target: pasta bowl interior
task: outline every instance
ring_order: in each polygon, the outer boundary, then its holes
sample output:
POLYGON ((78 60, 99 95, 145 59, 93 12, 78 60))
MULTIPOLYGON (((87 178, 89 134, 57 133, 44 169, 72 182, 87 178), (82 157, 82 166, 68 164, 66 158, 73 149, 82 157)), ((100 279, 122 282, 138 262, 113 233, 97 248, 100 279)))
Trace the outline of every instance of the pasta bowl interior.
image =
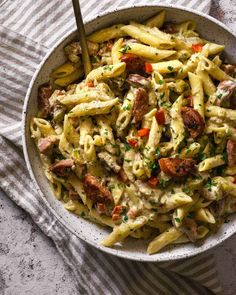
MULTIPOLYGON (((217 245, 235 232, 235 214, 235 207, 236 188, 234 177, 236 173, 236 137, 235 133, 236 111, 232 109, 235 81, 232 73, 236 56, 235 38, 226 27, 212 18, 192 11, 170 6, 136 6, 102 14, 85 25, 90 41, 103 40, 105 34, 90 35, 101 29, 115 25, 109 33, 116 40, 99 47, 99 68, 89 73, 87 80, 80 85, 76 95, 74 85, 65 93, 66 78, 60 77, 60 66, 66 60, 63 49, 77 37, 73 31, 56 44, 42 62, 32 80, 26 98, 23 115, 23 143, 25 159, 31 176, 41 198, 48 203, 54 214, 65 227, 78 237, 101 250, 121 257, 142 261, 167 261, 193 256, 217 245), (34 120, 38 115, 38 88, 50 79, 61 86, 50 100, 53 105, 53 124, 48 127, 43 114, 45 105, 41 106, 41 118, 34 120), (53 163, 48 160, 52 156, 46 153, 44 138, 49 137, 53 144, 53 163), (109 236, 111 229, 84 218, 88 213, 93 220, 115 227, 113 236, 109 236), (64 110, 54 102, 61 96, 65 106, 64 110), (219 210, 227 213, 226 223, 222 222, 219 210), (122 99, 115 91, 121 89, 127 92, 122 99), (215 224, 219 216, 221 227, 215 232, 215 224), (96 168, 91 168, 91 162, 100 158, 96 168), (172 22, 183 25, 162 24, 165 15, 165 22, 172 22), (117 89, 106 81, 114 79, 117 89), (102 172, 105 176, 105 180, 94 174, 102 172), (82 159, 80 155, 79 145, 83 146, 82 159), (78 169, 75 164, 85 160, 78 169), (228 65, 222 66, 221 56, 228 65), (44 161, 44 166, 39 156, 38 148, 44 161), (78 102, 85 102, 83 109, 78 102), (95 97, 98 90, 100 101, 95 97), (53 182, 50 187, 48 179, 53 182), (190 240, 196 243, 185 243, 190 240)), ((67 53, 72 61, 63 66, 63 71, 70 71, 73 66, 77 69, 69 75, 73 79, 82 77, 76 50, 72 45, 67 53)), ((41 97, 52 90, 41 89, 41 97)), ((93 55, 93 63, 98 62, 93 55)))

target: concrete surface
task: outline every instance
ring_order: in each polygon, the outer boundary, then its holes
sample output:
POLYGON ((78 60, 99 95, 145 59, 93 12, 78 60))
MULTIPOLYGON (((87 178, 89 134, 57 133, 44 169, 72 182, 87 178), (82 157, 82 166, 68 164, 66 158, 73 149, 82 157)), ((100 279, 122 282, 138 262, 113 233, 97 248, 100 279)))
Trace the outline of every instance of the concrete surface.
MULTIPOLYGON (((71 295, 77 293, 72 274, 59 255, 51 240, 45 236, 33 222, 28 214, 19 208, 0 190, 0 295, 52 295, 56 294, 65 295, 71 295)), ((217 265, 225 295, 232 295, 236 294, 236 235, 214 249, 217 259, 217 265)), ((236 0, 222 0, 218 1, 214 0, 211 11, 212 15, 233 28, 233 24, 236 24, 236 0)))

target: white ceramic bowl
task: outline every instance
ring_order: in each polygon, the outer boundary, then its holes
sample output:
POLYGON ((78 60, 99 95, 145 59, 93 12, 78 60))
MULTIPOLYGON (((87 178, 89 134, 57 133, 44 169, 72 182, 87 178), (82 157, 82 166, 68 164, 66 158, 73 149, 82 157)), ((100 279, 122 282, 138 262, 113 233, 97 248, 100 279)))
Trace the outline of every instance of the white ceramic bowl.
MULTIPOLYGON (((230 222, 223 225, 217 234, 211 236, 205 240, 203 244, 197 246, 193 244, 180 245, 175 247, 170 247, 157 254, 151 255, 146 254, 147 245, 146 241, 128 238, 122 247, 118 246, 111 248, 102 247, 99 243, 111 230, 97 225, 96 224, 74 215, 65 210, 60 202, 55 198, 42 169, 41 163, 35 146, 33 141, 30 137, 29 123, 31 118, 35 116, 37 111, 37 90, 39 85, 47 81, 51 70, 64 62, 63 47, 75 38, 75 32, 71 32, 57 43, 45 57, 39 66, 37 71, 34 75, 30 84, 25 101, 23 113, 23 144, 24 154, 27 166, 33 181, 39 193, 39 197, 44 199, 51 208, 53 213, 67 229, 83 240, 100 250, 121 257, 141 261, 168 261, 192 256, 205 251, 215 246, 236 232, 236 214, 229 218, 230 222)), ((157 6, 138 6, 121 9, 101 14, 90 21, 86 25, 86 33, 89 34, 92 32, 115 23, 126 23, 131 20, 140 22, 157 13, 162 9, 167 9, 167 21, 179 22, 191 19, 197 22, 197 31, 205 38, 218 43, 226 45, 225 53, 229 60, 236 62, 236 38, 223 24, 209 16, 183 8, 174 6, 157 6)))

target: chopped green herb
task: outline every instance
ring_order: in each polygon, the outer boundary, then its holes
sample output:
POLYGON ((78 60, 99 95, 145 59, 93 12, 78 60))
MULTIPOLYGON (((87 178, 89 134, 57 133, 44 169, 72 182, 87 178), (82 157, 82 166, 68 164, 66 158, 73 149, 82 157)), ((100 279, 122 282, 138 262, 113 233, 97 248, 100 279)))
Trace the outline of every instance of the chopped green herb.
POLYGON ((199 154, 199 157, 201 161, 205 160, 207 157, 207 155, 206 154, 202 152, 202 153, 199 154))
POLYGON ((191 151, 191 149, 187 149, 186 154, 187 156, 191 151))
POLYGON ((113 68, 114 67, 110 65, 106 65, 105 67, 104 65, 104 70, 107 71, 111 71, 113 68))
POLYGON ((108 189, 111 190, 115 188, 115 185, 114 184, 110 184, 109 186, 108 184, 108 189))
POLYGON ((181 222, 180 218, 175 218, 175 221, 179 223, 181 222))
POLYGON ((188 187, 184 187, 183 189, 182 187, 182 191, 186 193, 187 194, 191 192, 191 191, 188 187))
POLYGON ((159 185, 160 188, 163 189, 166 187, 167 183, 168 182, 163 179, 161 179, 159 185))
POLYGON ((171 66, 169 66, 167 67, 169 71, 173 71, 175 69, 171 66))
POLYGON ((160 95, 160 99, 163 99, 165 95, 165 92, 162 92, 160 95))
POLYGON ((127 104, 127 105, 123 107, 123 110, 130 110, 131 108, 131 104, 127 104))
POLYGON ((155 170, 158 166, 157 163, 153 162, 149 162, 149 164, 148 165, 151 170, 155 170))
POLYGON ((125 224, 128 220, 128 216, 126 214, 122 216, 124 217, 122 219, 124 223, 125 221, 125 224))
POLYGON ((159 146, 156 150, 155 155, 156 153, 156 155, 158 159, 161 155, 161 154, 159 146))
POLYGON ((215 186, 217 184, 215 182, 210 179, 209 179, 205 185, 203 186, 209 191, 211 191, 212 190, 212 186, 215 186))
POLYGON ((158 80, 158 82, 157 82, 159 85, 163 85, 163 80, 158 80))
POLYGON ((124 145, 125 151, 129 151, 131 148, 131 147, 128 143, 124 143, 124 145))
POLYGON ((193 217, 193 216, 190 212, 187 216, 187 218, 188 218, 192 219, 193 217))
POLYGON ((217 98, 221 99, 223 95, 222 93, 221 93, 217 95, 217 98))
POLYGON ((132 48, 128 45, 125 45, 124 47, 119 50, 119 52, 123 53, 123 55, 126 51, 131 49, 132 48))
POLYGON ((130 162, 132 161, 128 159, 124 159, 124 161, 129 163, 130 162))
POLYGON ((118 183, 118 188, 122 189, 123 187, 124 189, 124 184, 122 183, 118 183))

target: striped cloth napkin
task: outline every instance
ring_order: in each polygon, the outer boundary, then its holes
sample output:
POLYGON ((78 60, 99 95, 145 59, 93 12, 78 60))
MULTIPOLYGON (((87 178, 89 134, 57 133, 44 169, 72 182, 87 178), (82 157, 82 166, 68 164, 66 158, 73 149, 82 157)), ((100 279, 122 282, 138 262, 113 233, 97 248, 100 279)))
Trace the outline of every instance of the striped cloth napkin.
MULTIPOLYGON (((75 28, 71 0, 24 0, 0 0, 1 15, 0 20, 0 69, 1 73, 0 96, 0 183, 2 190, 18 205, 28 212, 36 223, 47 236, 51 237, 60 254, 73 271, 78 289, 78 294, 135 294, 139 295, 144 294, 170 295, 177 294, 185 295, 214 294, 221 294, 221 288, 217 276, 214 258, 209 252, 191 259, 167 263, 143 263, 121 259, 101 252, 88 245, 66 230, 54 216, 42 197, 39 197, 29 177, 23 157, 21 145, 21 114, 24 98, 30 81, 38 65, 47 52, 55 42, 69 31, 75 28)), ((129 6, 133 4, 145 4, 144 0, 121 0, 111 1, 81 0, 82 12, 86 21, 94 15, 104 10, 122 6, 129 6)), ((161 2, 176 4, 200 10, 206 13, 210 10, 210 0, 172 0, 161 2)), ((149 0, 145 2, 150 4, 159 2, 149 0)))

